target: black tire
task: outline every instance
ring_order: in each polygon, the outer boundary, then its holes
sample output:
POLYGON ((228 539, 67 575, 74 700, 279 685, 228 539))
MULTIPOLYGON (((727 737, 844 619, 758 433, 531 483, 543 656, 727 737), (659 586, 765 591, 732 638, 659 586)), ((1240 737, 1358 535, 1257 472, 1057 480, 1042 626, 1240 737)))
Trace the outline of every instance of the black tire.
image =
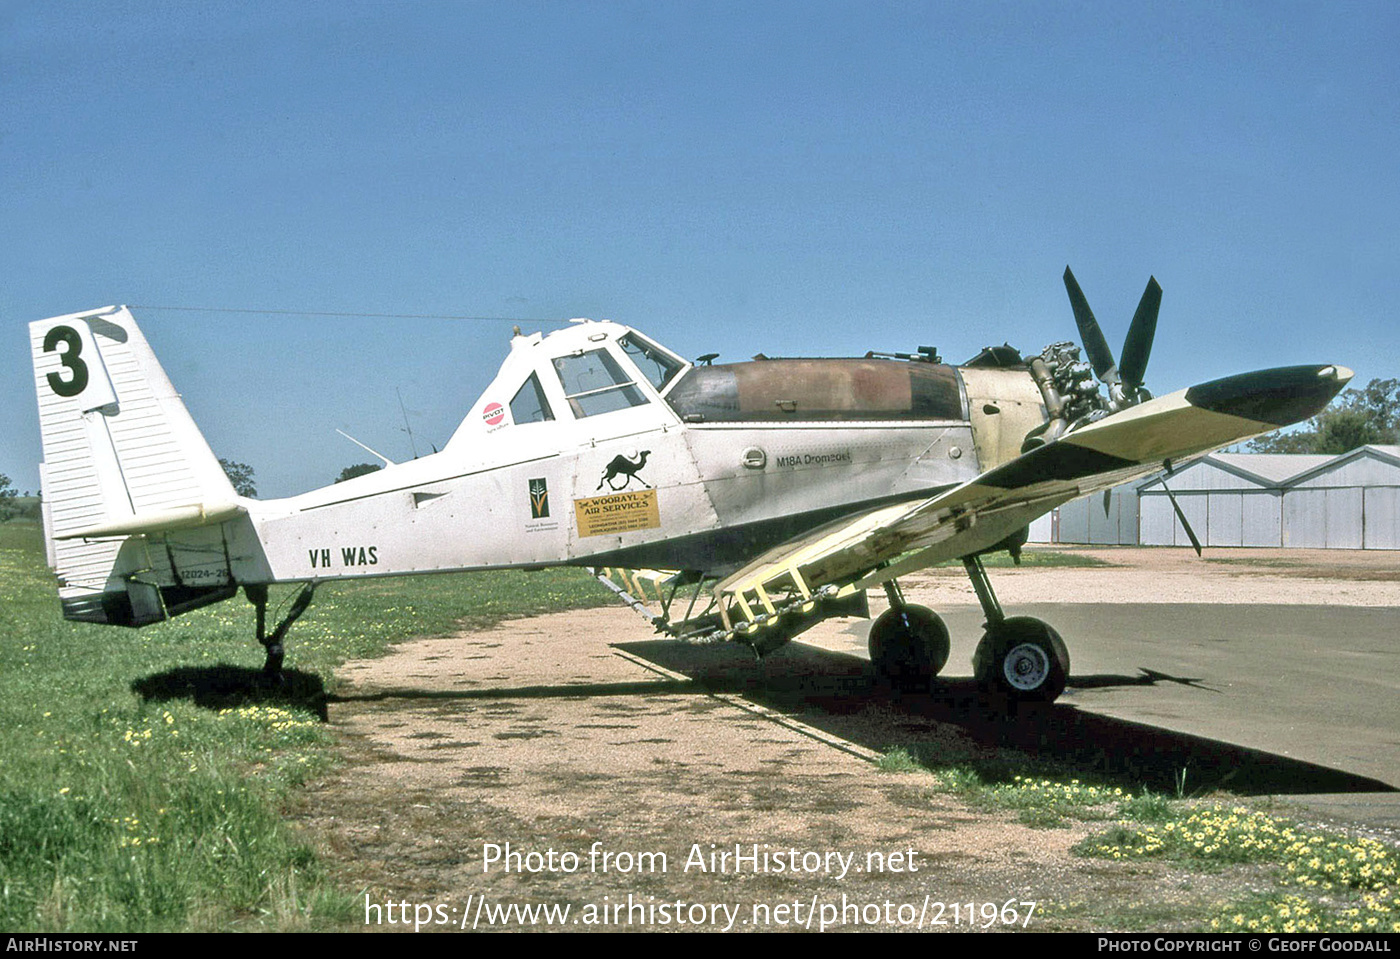
POLYGON ((1060 635, 1045 622, 1030 617, 1014 617, 987 629, 973 656, 974 675, 983 688, 1018 702, 1054 702, 1066 687, 1070 667, 1068 651, 1060 635))
POLYGON ((947 662, 950 650, 949 632, 942 619, 930 609, 915 605, 907 605, 901 608, 891 608, 881 615, 872 626, 869 636, 870 657, 878 677, 902 691, 925 691, 947 662))

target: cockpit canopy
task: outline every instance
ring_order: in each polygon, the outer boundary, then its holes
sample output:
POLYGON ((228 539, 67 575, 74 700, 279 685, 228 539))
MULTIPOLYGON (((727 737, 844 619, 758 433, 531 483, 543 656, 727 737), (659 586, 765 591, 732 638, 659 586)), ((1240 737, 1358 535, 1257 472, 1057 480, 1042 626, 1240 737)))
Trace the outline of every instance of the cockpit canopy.
POLYGON ((576 419, 645 404, 649 400, 637 384, 637 373, 660 394, 685 366, 683 362, 630 330, 616 340, 616 344, 634 369, 626 370, 606 346, 553 358, 552 365, 562 385, 570 409, 576 419))
POLYGON ((684 360, 633 330, 610 322, 577 321, 568 328, 549 334, 518 335, 512 339, 512 349, 497 376, 454 435, 453 443, 463 434, 476 435, 509 427, 561 420, 579 420, 646 406, 658 400, 690 365, 684 360))

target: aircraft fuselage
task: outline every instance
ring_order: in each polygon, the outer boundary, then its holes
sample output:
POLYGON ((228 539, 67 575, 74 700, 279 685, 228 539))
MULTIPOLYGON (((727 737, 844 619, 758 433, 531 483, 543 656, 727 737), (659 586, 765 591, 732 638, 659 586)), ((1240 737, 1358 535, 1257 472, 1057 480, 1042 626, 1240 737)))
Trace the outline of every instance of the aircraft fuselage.
POLYGON ((1024 369, 964 369, 937 363, 874 358, 767 360, 694 368, 655 347, 628 329, 608 323, 582 323, 548 337, 516 337, 510 357, 442 452, 288 499, 256 502, 231 534, 207 529, 172 535, 170 576, 192 583, 294 582, 440 571, 554 565, 669 567, 723 573, 771 545, 864 509, 931 496, 1018 454, 1027 431, 1046 420, 1035 382, 1024 369), (610 352, 570 382, 568 362, 601 349, 610 352), (231 547, 224 556, 211 539, 223 535, 231 547))

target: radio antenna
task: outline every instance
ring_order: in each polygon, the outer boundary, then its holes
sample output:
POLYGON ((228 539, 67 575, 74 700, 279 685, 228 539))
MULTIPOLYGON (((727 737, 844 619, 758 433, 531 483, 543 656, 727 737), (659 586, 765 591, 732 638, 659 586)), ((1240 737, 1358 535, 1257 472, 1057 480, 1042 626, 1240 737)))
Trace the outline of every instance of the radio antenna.
POLYGON ((405 425, 405 430, 409 437, 414 460, 418 458, 416 446, 411 427, 403 401, 400 389, 396 386, 396 392, 403 417, 405 425))

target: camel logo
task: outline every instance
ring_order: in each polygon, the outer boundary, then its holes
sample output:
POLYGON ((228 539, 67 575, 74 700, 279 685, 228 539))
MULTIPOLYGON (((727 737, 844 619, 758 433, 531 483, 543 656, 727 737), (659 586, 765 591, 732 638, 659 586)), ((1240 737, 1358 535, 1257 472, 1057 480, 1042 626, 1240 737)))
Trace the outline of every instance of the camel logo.
POLYGON ((547 485, 545 477, 528 480, 528 487, 532 519, 546 518, 550 516, 547 485))
POLYGON ((637 474, 645 467, 650 450, 638 451, 634 449, 629 449, 611 460, 604 470, 597 489, 601 490, 605 484, 614 492, 628 489, 633 479, 637 480, 644 488, 651 489, 650 485, 637 474), (623 477, 620 485, 613 482, 619 477, 623 477))

